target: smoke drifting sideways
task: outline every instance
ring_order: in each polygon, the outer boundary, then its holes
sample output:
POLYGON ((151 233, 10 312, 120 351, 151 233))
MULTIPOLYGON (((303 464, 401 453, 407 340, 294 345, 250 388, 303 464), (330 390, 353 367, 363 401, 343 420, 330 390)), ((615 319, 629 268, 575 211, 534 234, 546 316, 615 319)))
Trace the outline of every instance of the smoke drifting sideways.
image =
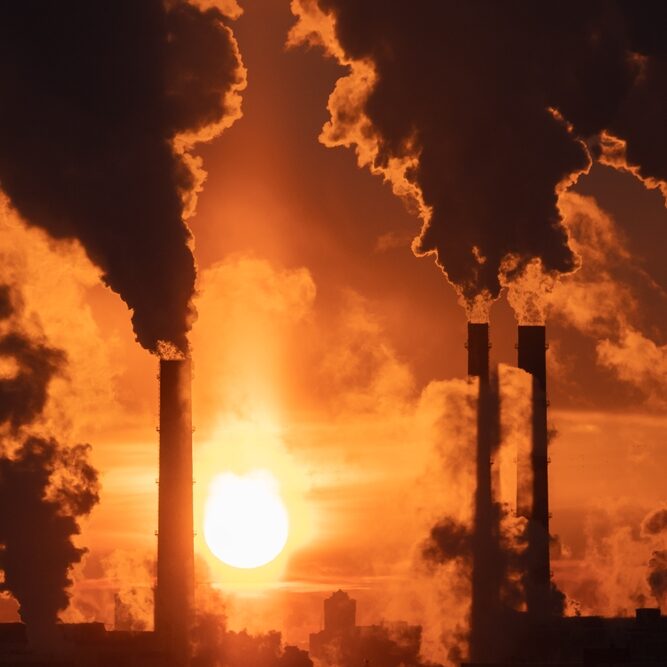
MULTIPOLYGON (((392 183, 395 192, 415 202, 424 224, 412 247, 417 255, 432 254, 458 292, 472 321, 487 321, 490 302, 532 262, 537 262, 543 275, 553 277, 576 270, 579 260, 570 248, 558 205, 558 197, 596 158, 612 160, 604 155, 604 143, 614 137, 614 160, 646 178, 665 179, 667 145, 664 124, 665 50, 665 3, 593 2, 526 3, 519 0, 501 3, 487 1, 422 3, 416 8, 397 2, 338 0, 292 0, 292 11, 299 19, 289 35, 289 43, 319 44, 349 70, 349 75, 339 80, 328 104, 331 117, 319 139, 328 146, 355 145, 359 161, 392 183)), ((536 290, 549 287, 539 280, 536 290)))
MULTIPOLYGON (((500 619, 506 619, 517 611, 526 611, 530 583, 528 573, 534 557, 529 548, 533 499, 532 467, 530 463, 532 444, 532 426, 530 421, 532 376, 524 370, 502 364, 490 371, 491 382, 476 391, 480 412, 470 424, 461 422, 461 410, 447 412, 445 422, 450 430, 455 423, 462 441, 458 442, 456 433, 447 433, 447 446, 441 450, 442 469, 438 470, 440 483, 444 486, 461 485, 462 470, 469 471, 467 480, 456 500, 442 503, 443 510, 419 546, 419 557, 429 573, 447 582, 448 592, 454 592, 457 613, 466 620, 442 638, 447 642, 449 662, 468 660, 493 646, 497 656, 509 649, 500 619)), ((556 615, 564 614, 565 596, 552 582, 549 597, 550 611, 556 615)), ((451 606, 441 614, 441 625, 452 615, 451 606)))
POLYGON ((0 15, 0 185, 18 212, 28 223, 45 229, 54 239, 78 238, 92 261, 102 269, 104 283, 120 295, 130 309, 136 338, 147 350, 158 352, 158 342, 187 353, 187 333, 196 314, 192 305, 196 274, 191 234, 183 219, 192 214, 205 176, 199 158, 189 153, 197 142, 211 139, 241 116, 239 91, 245 87, 245 73, 235 39, 222 11, 213 6, 203 9, 184 0, 98 0, 68 0, 54 4, 30 0, 1 4, 0 15))
MULTIPOLYGON (((663 607, 667 601, 667 549, 662 548, 654 550, 648 564, 648 572, 647 579, 651 592, 659 606, 663 607)), ((641 533, 643 537, 649 537, 663 535, 667 530, 667 509, 661 508, 648 514, 642 522, 641 529, 641 533)))
POLYGON ((468 527, 449 516, 444 516, 431 529, 429 537, 424 543, 422 549, 422 557, 426 562, 443 563, 459 559, 470 559, 472 548, 472 536, 468 527))
POLYGON ((18 326, 17 297, 5 286, 0 286, 0 359, 6 363, 0 381, 0 506, 0 567, 4 574, 0 591, 10 593, 18 602, 20 616, 26 624, 32 641, 39 643, 53 640, 53 632, 59 613, 67 607, 69 599, 67 589, 71 582, 68 575, 71 566, 81 560, 85 550, 74 545, 71 538, 79 533, 77 518, 88 514, 99 499, 98 473, 89 462, 90 445, 62 446, 53 438, 27 432, 37 427, 40 415, 47 401, 49 383, 56 374, 63 372, 66 361, 64 353, 26 335, 18 326))
POLYGON ((667 115, 667 103, 664 92, 667 88, 667 7, 664 2, 655 1, 638 3, 631 0, 620 0, 631 52, 636 63, 638 74, 628 96, 623 100, 618 113, 609 128, 612 139, 603 137, 601 145, 601 159, 616 167, 630 171, 640 178, 650 187, 659 187, 667 202, 667 130, 664 119, 667 115), (613 141, 615 136, 621 141, 613 141))
MULTIPOLYGON (((65 356, 61 351, 48 347, 44 342, 31 340, 21 333, 12 330, 5 332, 0 338, 0 358, 11 364, 9 372, 4 373, 0 379, 0 424, 7 424, 13 433, 17 433, 21 427, 32 422, 42 411, 46 403, 48 385, 50 380, 65 363, 65 356)), ((8 286, 2 285, 0 289, 0 321, 7 321, 13 313, 12 295, 8 286)))

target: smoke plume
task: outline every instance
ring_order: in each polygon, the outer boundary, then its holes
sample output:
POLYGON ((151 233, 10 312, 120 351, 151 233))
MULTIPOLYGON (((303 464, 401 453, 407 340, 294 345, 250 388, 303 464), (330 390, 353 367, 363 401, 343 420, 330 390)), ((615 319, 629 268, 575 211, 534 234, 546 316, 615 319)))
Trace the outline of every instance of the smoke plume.
POLYGON ((89 513, 98 500, 98 487, 97 474, 88 461, 90 446, 60 447, 56 440, 28 437, 11 457, 0 458, 0 505, 11 510, 0 513, 0 541, 3 545, 0 555, 0 564, 5 576, 1 590, 10 592, 18 601, 21 618, 32 632, 40 633, 56 624, 58 613, 67 607, 69 597, 66 589, 72 583, 67 572, 73 564, 79 562, 85 550, 74 546, 71 538, 79 533, 77 518, 89 513), (71 464, 67 476, 76 474, 77 484, 53 482, 71 464))
MULTIPOLYGON (((433 460, 428 463, 435 485, 421 489, 428 493, 431 522, 425 525, 416 553, 419 561, 410 582, 411 587, 420 584, 419 603, 432 605, 425 617, 422 655, 432 661, 455 664, 461 661, 467 655, 470 630, 471 575, 473 561, 475 504, 473 500, 476 477, 475 450, 476 396, 478 392, 476 384, 463 381, 432 382, 425 390, 421 400, 432 404, 430 441, 434 447, 433 460)), ((423 516, 424 524, 429 516, 423 516)))
POLYGON ((186 335, 195 314, 191 302, 196 281, 191 234, 183 220, 194 211, 195 198, 204 178, 199 159, 189 153, 197 141, 210 139, 240 116, 238 91, 245 86, 245 73, 236 44, 222 11, 212 6, 206 10, 182 0, 166 1, 103 0, 92 2, 84 0, 50 3, 29 0, 19 3, 3 3, 0 12, 0 184, 21 216, 55 238, 78 238, 92 261, 102 269, 104 282, 119 294, 131 310, 136 337, 144 347, 155 352, 161 340, 183 352, 187 351, 186 335))
POLYGON ((667 600, 667 550, 659 550, 654 552, 649 562, 649 568, 648 581, 652 594, 662 608, 667 600))
POLYGON ((329 97, 330 118, 319 139, 328 146, 356 146, 359 162, 392 183, 395 192, 415 202, 424 226, 413 245, 416 255, 432 254, 462 298, 471 320, 487 320, 489 303, 532 262, 538 262, 542 273, 552 277, 573 271, 578 266, 558 206, 558 197, 600 154, 601 138, 612 136, 626 147, 627 160, 644 175, 663 180, 666 155, 663 102, 654 103, 664 89, 665 62, 664 9, 655 3, 605 2, 526 3, 519 0, 502 3, 484 1, 421 3, 418 10, 401 3, 345 0, 292 0, 292 11, 299 19, 289 36, 290 43, 320 44, 349 71, 329 97))
POLYGON ((613 372, 636 396, 629 395, 626 401, 641 399, 643 406, 664 409, 667 384, 667 347, 663 339, 665 307, 667 303, 666 285, 653 277, 658 273, 656 263, 648 264, 639 253, 633 253, 631 244, 619 224, 599 207, 593 199, 568 192, 559 202, 574 250, 582 259, 581 270, 554 283, 547 297, 540 300, 541 312, 558 321, 559 325, 578 331, 595 341, 595 357, 599 367, 613 372))
POLYGON ((658 535, 667 529, 667 509, 661 508, 647 515, 642 522, 641 531, 643 535, 658 535))
POLYGON ((65 356, 62 351, 49 347, 45 341, 31 338, 17 328, 16 323, 12 321, 15 310, 13 302, 17 297, 7 285, 0 285, 0 361, 4 362, 5 372, 0 375, 0 425, 9 428, 15 435, 22 426, 30 424, 43 410, 47 400, 49 381, 65 366, 65 356))
POLYGON ((636 608, 653 604, 652 597, 664 609, 667 602, 667 512, 664 506, 645 512, 647 508, 614 498, 601 498, 599 506, 584 512, 583 532, 585 543, 578 546, 574 543, 566 547, 566 555, 555 562, 558 582, 566 593, 571 612, 586 614, 601 614, 607 616, 632 616, 636 608))
MULTIPOLYGON (((654 550, 648 564, 648 573, 647 580, 652 594, 662 609, 667 605, 667 549, 662 548, 654 550)), ((647 537, 662 536, 664 541, 664 534, 667 529, 667 508, 660 508, 648 514, 642 521, 641 530, 642 535, 647 537)))
POLYGON ((471 554, 471 535, 468 527, 449 517, 444 517, 431 529, 429 537, 423 547, 422 556, 427 562, 444 563, 459 559, 469 561, 471 554))
POLYGON ((667 103, 664 92, 667 87, 667 7, 662 2, 646 2, 638 3, 631 0, 619 0, 629 39, 629 46, 638 74, 631 92, 623 102, 617 116, 610 127, 611 136, 620 138, 621 142, 609 141, 602 145, 603 159, 616 166, 630 170, 643 180, 650 187, 660 187, 667 200, 667 131, 664 120, 667 115, 667 103))
POLYGON ((154 612, 153 605, 153 583, 155 579, 155 563, 153 558, 147 554, 132 552, 116 549, 103 559, 103 564, 105 575, 117 589, 114 599, 114 626, 116 630, 133 630, 144 631, 152 628, 154 612))
POLYGON ((0 312, 2 316, 1 357, 13 363, 13 373, 0 378, 0 432, 3 436, 0 448, 0 514, 0 568, 5 573, 0 590, 11 593, 19 604, 19 612, 34 639, 43 640, 58 620, 58 613, 68 606, 69 569, 80 560, 85 550, 75 546, 71 538, 79 533, 77 518, 88 514, 99 499, 98 474, 89 462, 90 445, 61 446, 55 439, 31 435, 26 431, 35 426, 46 404, 51 379, 65 368, 65 355, 59 350, 49 347, 45 341, 32 339, 20 327, 20 309, 15 305, 20 299, 6 286, 0 286, 0 312))

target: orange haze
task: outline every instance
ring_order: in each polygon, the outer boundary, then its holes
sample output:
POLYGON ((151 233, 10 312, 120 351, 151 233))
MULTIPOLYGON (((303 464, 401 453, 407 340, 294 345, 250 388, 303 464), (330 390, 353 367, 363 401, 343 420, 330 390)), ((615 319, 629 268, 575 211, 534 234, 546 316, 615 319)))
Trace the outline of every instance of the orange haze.
MULTIPOLYGON (((287 1, 250 2, 234 28, 249 76, 241 121, 200 152, 209 173, 192 225, 199 269, 196 323, 191 336, 194 351, 195 513, 200 579, 212 581, 224 594, 232 627, 282 630, 287 640, 303 644, 319 628, 321 599, 340 586, 357 596, 362 623, 396 618, 425 623, 426 653, 445 660, 439 641, 443 612, 466 613, 442 577, 436 584, 419 560, 419 546, 442 511, 470 513, 472 479, 466 466, 475 389, 465 378, 465 315, 454 292, 430 259, 415 259, 409 243, 421 226, 381 180, 358 168, 351 151, 324 148, 316 138, 327 117, 326 100, 342 70, 313 51, 284 49, 285 36, 293 20, 287 1), (275 562, 245 574, 217 562, 203 542, 202 519, 208 484, 219 471, 243 473, 256 468, 269 469, 278 480, 292 527, 286 550, 275 562)), ((646 191, 629 176, 598 167, 561 201, 578 253, 597 268, 568 279, 550 294, 550 420, 557 431, 551 458, 553 532, 560 535, 552 566, 558 583, 586 613, 627 613, 648 590, 645 567, 655 545, 638 533, 644 515, 667 502, 663 472, 667 464, 667 348, 664 268, 651 253, 651 230, 667 229, 667 215, 658 191, 646 191), (630 211, 641 228, 634 238, 625 226, 630 211), (641 387, 630 381, 643 373, 641 387)), ((102 498, 77 541, 91 550, 75 576, 74 599, 66 618, 113 620, 112 592, 132 582, 137 607, 150 623, 150 586, 157 520, 157 360, 135 344, 125 304, 100 284, 99 275, 76 244, 53 243, 2 208, 0 254, 1 278, 22 284, 27 317, 38 321, 52 344, 67 350, 70 375, 55 382, 45 420, 70 438, 90 441, 102 481, 102 498)), ((515 321, 504 298, 491 309, 493 357, 514 365, 515 321)), ((14 618, 15 608, 6 598, 1 606, 5 618, 14 618)))

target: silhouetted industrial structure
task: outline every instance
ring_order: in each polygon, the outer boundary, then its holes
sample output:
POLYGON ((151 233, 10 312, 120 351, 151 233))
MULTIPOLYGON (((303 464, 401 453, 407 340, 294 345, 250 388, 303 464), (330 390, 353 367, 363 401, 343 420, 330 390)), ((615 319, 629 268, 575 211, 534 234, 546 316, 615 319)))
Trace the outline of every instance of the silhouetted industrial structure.
MULTIPOLYGON (((27 637, 26 628, 22 623, 0 623, 0 666, 28 667, 171 667, 173 660, 162 649, 153 632, 107 631, 103 623, 87 623, 59 624, 56 629, 60 640, 59 644, 47 650, 36 650, 27 637)), ((314 667, 307 652, 294 646, 283 646, 280 633, 270 632, 254 636, 244 631, 238 632, 226 631, 216 619, 212 627, 200 622, 195 628, 199 634, 191 665, 197 667, 314 667)))
POLYGON ((500 596, 504 564, 497 532, 500 519, 499 506, 494 497, 495 485, 492 459, 500 438, 498 388, 488 360, 488 325, 468 324, 468 374, 479 378, 477 425, 475 520, 471 555, 473 563, 469 665, 617 665, 667 665, 667 618, 662 616, 659 609, 645 608, 637 609, 635 618, 567 617, 562 616, 562 596, 552 584, 549 557, 548 444, 546 378, 546 329, 540 325, 519 325, 518 330, 518 367, 531 374, 530 450, 517 456, 517 483, 516 516, 525 519, 525 550, 518 561, 522 568, 521 579, 525 596, 525 609, 514 609, 502 603, 500 596))
POLYGON ((310 635, 309 654, 322 667, 362 667, 366 666, 391 667, 420 667, 421 626, 415 626, 402 622, 387 623, 382 625, 356 626, 356 601, 343 591, 339 590, 324 601, 324 628, 319 632, 310 635))
MULTIPOLYGON (((519 492, 526 487, 517 483, 517 515, 527 519, 527 538, 526 571, 524 576, 527 610, 532 616, 547 616, 552 612, 549 548, 548 451, 546 376, 546 338, 545 327, 540 325, 519 325, 518 330, 518 367, 532 375, 530 473, 532 482, 529 498, 519 492)), ((524 465, 519 467, 520 474, 528 471, 524 465)))
POLYGON ((490 348, 489 331, 489 323, 475 323, 469 322, 467 326, 467 339, 466 346, 468 353, 467 357, 468 361, 468 375, 474 377, 479 377, 481 382, 488 382, 489 376, 489 352, 490 348))
POLYGON ((139 666, 186 667, 190 664, 192 640, 191 633, 194 616, 194 561, 191 381, 191 361, 187 359, 161 359, 159 370, 159 462, 157 580, 154 597, 154 632, 107 631, 102 623, 64 624, 58 626, 59 638, 57 645, 45 647, 28 646, 24 624, 0 624, 0 664, 51 665, 139 666))
POLYGON ((517 452, 517 483, 516 516, 525 519, 524 535, 525 549, 518 560, 526 610, 513 609, 500 601, 507 564, 501 546, 500 529, 501 509, 497 498, 498 484, 493 475, 492 462, 500 444, 500 401, 497 373, 490 372, 488 324, 472 324, 468 324, 468 374, 479 378, 479 396, 477 410, 476 492, 472 547, 472 588, 470 622, 469 659, 474 663, 497 663, 507 660, 520 662, 529 655, 531 660, 550 660, 555 655, 546 650, 549 634, 562 619, 555 615, 557 594, 552 586, 549 557, 548 455, 546 381, 546 332, 544 326, 518 326, 518 367, 531 374, 530 447, 528 452, 517 452))
POLYGON ((155 631, 158 639, 177 666, 187 664, 190 648, 194 600, 193 494, 191 383, 191 363, 189 359, 160 359, 159 390, 159 475, 157 583, 155 593, 155 631))
POLYGON ((59 642, 52 646, 42 648, 30 646, 24 623, 2 623, 0 627, 0 665, 34 667, 169 667, 164 653, 156 643, 152 632, 107 631, 103 623, 70 623, 57 625, 59 642))
POLYGON ((659 609, 641 608, 636 610, 636 617, 605 618, 597 616, 582 616, 566 617, 553 615, 539 619, 524 612, 507 612, 498 620, 507 640, 499 649, 493 660, 467 663, 467 667, 475 665, 493 665, 497 667, 515 665, 536 667, 540 665, 559 665, 571 667, 586 666, 613 666, 618 665, 654 667, 667 665, 667 617, 662 616, 659 609))
POLYGON ((498 379, 497 372, 490 372, 489 359, 490 344, 488 323, 468 323, 468 375, 479 378, 476 444, 476 486, 474 504, 474 523, 472 537, 472 563, 470 637, 471 656, 476 662, 492 659, 492 652, 497 644, 496 634, 498 630, 497 618, 500 609, 501 565, 499 542, 499 506, 494 496, 494 487, 492 473, 492 458, 497 450, 500 437, 498 379))
MULTIPOLYGON (((468 376, 479 378, 475 464, 474 524, 470 544, 472 564, 469 665, 667 665, 667 620, 658 609, 638 609, 635 618, 563 617, 558 605, 559 595, 551 583, 549 556, 548 452, 546 377, 546 334, 544 326, 518 326, 518 367, 531 374, 530 451, 517 456, 516 515, 525 520, 526 548, 519 560, 526 608, 511 608, 502 597, 507 564, 501 544, 497 470, 493 464, 501 439, 498 375, 489 362, 489 324, 468 324, 468 376)), ((106 630, 102 623, 64 624, 57 625, 58 643, 47 647, 30 646, 23 623, 0 624, 0 665, 59 665, 63 667, 186 667, 190 664, 194 615, 194 556, 193 551, 191 365, 189 359, 160 360, 158 548, 157 581, 155 592, 155 631, 106 630)), ((324 628, 310 636, 310 655, 322 667, 424 667, 420 657, 421 627, 402 622, 365 626, 356 625, 356 601, 341 589, 324 601, 324 628)), ((254 638, 246 633, 223 632, 213 654, 226 645, 230 667, 243 666, 247 650, 255 651, 258 663, 270 667, 312 667, 309 655, 294 646, 281 651, 279 632, 254 638)))

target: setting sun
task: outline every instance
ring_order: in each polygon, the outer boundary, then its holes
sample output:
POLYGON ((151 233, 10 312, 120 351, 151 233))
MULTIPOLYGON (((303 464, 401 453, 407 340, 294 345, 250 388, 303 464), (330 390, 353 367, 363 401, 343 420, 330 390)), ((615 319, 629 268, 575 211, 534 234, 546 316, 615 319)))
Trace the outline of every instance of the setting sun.
POLYGON ((247 569, 257 568, 270 562, 278 556, 287 542, 289 523, 287 511, 278 491, 277 482, 271 473, 265 470, 255 470, 244 476, 227 473, 214 477, 206 505, 204 523, 204 539, 214 555, 223 562, 233 567, 247 569))

